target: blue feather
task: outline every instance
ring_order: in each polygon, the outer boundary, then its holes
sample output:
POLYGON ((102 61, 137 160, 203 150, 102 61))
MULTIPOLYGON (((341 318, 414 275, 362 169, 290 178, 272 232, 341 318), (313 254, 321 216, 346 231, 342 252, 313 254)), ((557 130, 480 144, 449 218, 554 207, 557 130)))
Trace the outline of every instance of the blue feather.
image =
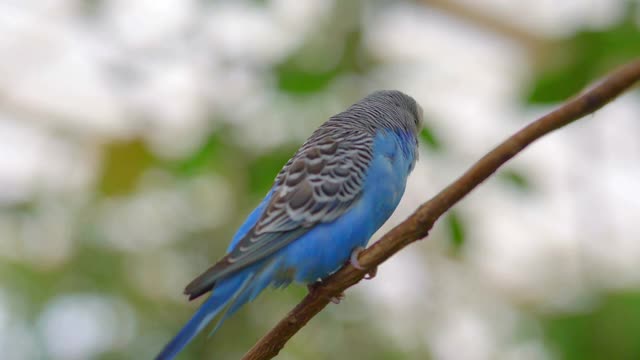
MULTIPOLYGON (((242 305, 245 301, 240 301, 236 300, 247 287, 249 285, 247 279, 251 276, 252 278, 255 265, 217 284, 210 298, 205 301, 194 315, 189 321, 162 351, 156 358, 156 360, 168 360, 172 359, 205 327, 212 321, 215 316, 223 310, 225 306, 229 305, 230 307, 221 318, 210 334, 211 335, 222 325, 223 321, 242 305)), ((272 194, 271 190, 265 198, 251 213, 235 234, 227 251, 230 252, 255 224, 267 204, 272 194)))
POLYGON ((209 298, 204 302, 196 313, 190 320, 171 341, 166 345, 162 351, 156 358, 156 360, 169 360, 174 358, 196 335, 202 331, 223 308, 239 296, 245 290, 253 275, 251 272, 245 271, 227 279, 226 279, 216 286, 215 290, 209 298))

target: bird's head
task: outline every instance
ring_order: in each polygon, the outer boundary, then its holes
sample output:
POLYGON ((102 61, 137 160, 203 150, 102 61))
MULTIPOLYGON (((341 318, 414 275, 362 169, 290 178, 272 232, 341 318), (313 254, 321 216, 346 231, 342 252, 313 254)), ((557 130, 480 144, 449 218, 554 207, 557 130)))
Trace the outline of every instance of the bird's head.
POLYGON ((411 97, 397 90, 381 90, 372 93, 357 103, 353 105, 352 110, 367 112, 367 119, 375 128, 392 128, 406 130, 416 135, 421 131, 423 119, 423 111, 421 106, 411 97))

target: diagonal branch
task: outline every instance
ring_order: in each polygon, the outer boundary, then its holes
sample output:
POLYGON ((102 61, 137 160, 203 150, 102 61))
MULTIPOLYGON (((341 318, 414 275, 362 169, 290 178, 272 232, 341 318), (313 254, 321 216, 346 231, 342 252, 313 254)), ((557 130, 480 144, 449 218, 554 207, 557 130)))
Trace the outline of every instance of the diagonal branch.
POLYGON ((548 46, 553 44, 553 39, 542 37, 514 22, 505 20, 499 17, 492 15, 485 11, 482 12, 483 6, 475 7, 472 5, 453 0, 423 0, 422 3, 427 7, 439 10, 480 29, 506 38, 513 41, 522 46, 533 56, 539 55, 548 46))
MULTIPOLYGON (((549 133, 601 108, 640 80, 640 58, 613 72, 593 88, 567 102, 559 108, 535 121, 510 137, 483 157, 460 177, 430 200, 419 207, 410 217, 387 233, 377 242, 360 254, 359 263, 367 269, 374 268, 411 243, 426 237, 438 218, 476 187, 490 176, 502 165, 534 141, 549 133)), ((303 299, 296 307, 244 355, 243 360, 269 359, 275 357, 289 339, 328 304, 330 300, 361 280, 367 272, 347 265, 326 279, 303 299)))

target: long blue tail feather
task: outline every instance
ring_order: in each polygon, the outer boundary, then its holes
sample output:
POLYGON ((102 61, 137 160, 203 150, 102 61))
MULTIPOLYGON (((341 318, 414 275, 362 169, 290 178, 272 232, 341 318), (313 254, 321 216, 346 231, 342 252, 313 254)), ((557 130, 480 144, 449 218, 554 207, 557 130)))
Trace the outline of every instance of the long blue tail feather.
MULTIPOLYGON (((194 315, 189 321, 171 341, 164 348, 155 360, 171 360, 199 333, 208 325, 217 314, 229 304, 236 308, 243 304, 236 301, 246 292, 247 288, 254 278, 254 272, 248 272, 246 273, 240 273, 228 279, 224 279, 219 285, 215 287, 211 296, 205 301, 194 315)), ((220 320, 216 326, 215 331, 226 318, 226 314, 220 320)))
POLYGON ((249 302, 253 301, 267 286, 273 282, 274 274, 277 270, 278 266, 278 261, 273 261, 260 268, 241 291, 236 292, 232 301, 229 301, 229 305, 209 334, 210 337, 215 333, 226 319, 240 309, 240 307, 249 302))

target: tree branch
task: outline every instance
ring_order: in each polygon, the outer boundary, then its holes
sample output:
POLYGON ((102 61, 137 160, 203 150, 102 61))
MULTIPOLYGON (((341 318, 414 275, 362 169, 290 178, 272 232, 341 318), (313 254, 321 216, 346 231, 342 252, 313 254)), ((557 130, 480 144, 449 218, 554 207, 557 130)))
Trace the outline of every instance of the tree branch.
MULTIPOLYGON (((571 100, 552 112, 540 118, 516 133, 484 156, 459 178, 430 200, 422 205, 407 219, 387 233, 377 242, 360 254, 359 263, 367 269, 374 268, 410 243, 426 237, 438 218, 476 187, 490 176, 502 165, 534 141, 547 134, 601 108, 640 80, 640 58, 613 72, 596 86, 571 100)), ((352 265, 347 265, 326 279, 303 299, 296 307, 244 355, 243 360, 270 359, 277 355, 289 339, 328 304, 330 300, 361 280, 368 271, 355 269, 352 265)))
POLYGON ((471 5, 451 0, 423 0, 422 2, 425 6, 437 9, 452 16, 460 19, 478 28, 509 39, 524 47, 531 55, 536 56, 541 53, 545 53, 542 50, 553 43, 553 39, 548 39, 526 29, 514 22, 507 21, 496 16, 493 16, 486 12, 481 11, 482 7, 475 8, 471 5))

